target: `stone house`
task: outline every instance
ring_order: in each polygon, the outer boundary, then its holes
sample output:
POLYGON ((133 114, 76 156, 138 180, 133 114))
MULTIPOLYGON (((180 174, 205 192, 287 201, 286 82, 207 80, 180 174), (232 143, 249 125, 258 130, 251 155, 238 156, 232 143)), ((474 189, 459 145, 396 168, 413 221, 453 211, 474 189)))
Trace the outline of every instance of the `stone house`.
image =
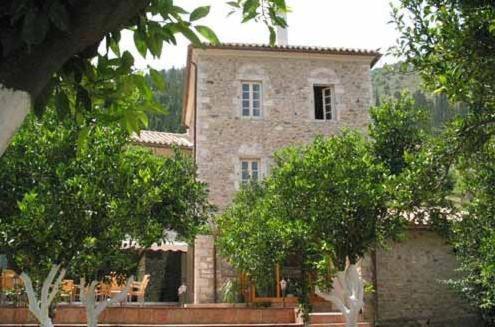
MULTIPOLYGON (((310 142, 317 135, 334 136, 343 128, 359 129, 366 133, 369 122, 369 108, 372 102, 370 70, 380 57, 380 52, 367 50, 279 45, 273 46, 246 44, 207 45, 203 48, 189 47, 186 71, 183 122, 188 129, 187 138, 192 146, 192 155, 198 167, 198 177, 209 185, 210 199, 221 211, 227 207, 241 184, 252 178, 260 179, 269 174, 274 152, 285 146, 310 142)), ((377 249, 362 264, 363 275, 374 287, 375 292, 368 296, 365 317, 380 326, 477 326, 475 317, 454 293, 440 282, 455 276, 456 262, 451 250, 444 240, 425 225, 412 225, 404 242, 391 244, 388 250, 377 249)), ((190 259, 187 281, 189 301, 196 304, 222 302, 222 287, 229 280, 240 277, 218 254, 212 235, 198 236, 193 247, 188 249, 190 259)), ((278 283, 281 277, 280 267, 275 270, 273 288, 262 295, 253 290, 249 298, 253 302, 271 302, 274 306, 282 301, 278 283)), ((322 310, 332 308, 315 300, 322 310)))

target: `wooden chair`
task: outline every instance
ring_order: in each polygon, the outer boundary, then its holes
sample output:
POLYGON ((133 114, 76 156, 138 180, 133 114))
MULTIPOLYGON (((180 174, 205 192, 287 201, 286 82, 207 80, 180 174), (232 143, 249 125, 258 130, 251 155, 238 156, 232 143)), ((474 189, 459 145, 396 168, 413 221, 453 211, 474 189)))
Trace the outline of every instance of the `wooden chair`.
POLYGON ((14 271, 10 270, 5 270, 2 272, 1 279, 1 289, 5 291, 6 290, 14 290, 16 287, 19 279, 18 279, 16 274, 14 271))
POLYGON ((72 303, 74 300, 76 293, 76 286, 73 280, 63 280, 60 287, 61 291, 60 295, 62 299, 67 299, 67 303, 72 303))
POLYGON ((138 302, 142 305, 144 304, 145 292, 148 285, 149 284, 150 276, 149 274, 145 274, 141 282, 136 281, 132 283, 131 288, 129 292, 129 296, 132 301, 132 297, 136 297, 138 302))

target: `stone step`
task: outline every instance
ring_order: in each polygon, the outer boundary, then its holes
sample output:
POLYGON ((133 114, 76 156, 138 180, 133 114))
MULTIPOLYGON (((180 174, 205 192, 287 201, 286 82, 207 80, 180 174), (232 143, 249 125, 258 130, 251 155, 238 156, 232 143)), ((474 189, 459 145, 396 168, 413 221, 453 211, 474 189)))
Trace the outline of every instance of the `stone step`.
POLYGON ((338 323, 345 323, 345 320, 343 315, 339 312, 320 312, 316 313, 310 313, 310 321, 312 325, 317 324, 338 323))
MULTIPOLYGON (((345 324, 345 319, 341 312, 314 312, 310 314, 310 322, 313 326, 322 324, 323 325, 335 324, 336 323, 345 324)), ((360 321, 364 323, 365 323, 362 318, 363 317, 360 317, 360 321)), ((336 325, 334 326, 338 326, 340 325, 336 325)))

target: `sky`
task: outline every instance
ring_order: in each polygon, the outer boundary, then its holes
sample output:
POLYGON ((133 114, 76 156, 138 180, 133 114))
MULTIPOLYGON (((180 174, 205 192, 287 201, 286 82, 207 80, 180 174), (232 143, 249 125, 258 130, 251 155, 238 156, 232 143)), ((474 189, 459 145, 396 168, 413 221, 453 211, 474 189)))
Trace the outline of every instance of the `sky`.
MULTIPOLYGON (((391 21, 389 0, 286 0, 292 11, 288 14, 288 32, 290 45, 303 45, 373 49, 379 49, 384 54, 394 43, 398 35, 393 26, 387 22, 391 21)), ((239 13, 227 17, 230 7, 226 4, 227 0, 176 0, 175 3, 190 11, 198 6, 211 5, 210 14, 197 23, 209 26, 215 31, 221 42, 262 43, 268 43, 269 36, 266 28, 263 24, 253 22, 242 24, 239 13)), ((134 47, 131 33, 125 31, 121 43, 121 48, 131 51, 135 57, 135 65, 137 69, 145 69, 149 66, 156 69, 186 66, 187 47, 190 41, 179 35, 177 45, 165 45, 161 58, 155 60, 150 56, 142 58, 134 47)), ((386 63, 395 61, 392 57, 386 56, 378 63, 378 67, 386 63)))

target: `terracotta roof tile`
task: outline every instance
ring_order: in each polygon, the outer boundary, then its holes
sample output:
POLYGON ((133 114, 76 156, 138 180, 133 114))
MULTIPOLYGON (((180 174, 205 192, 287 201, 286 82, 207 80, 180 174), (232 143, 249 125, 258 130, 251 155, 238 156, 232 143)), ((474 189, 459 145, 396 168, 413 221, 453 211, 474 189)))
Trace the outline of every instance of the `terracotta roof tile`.
POLYGON ((139 144, 146 145, 165 146, 169 146, 176 145, 180 147, 192 148, 193 146, 192 142, 189 139, 187 134, 182 134, 163 132, 156 131, 142 130, 139 135, 134 133, 131 136, 131 140, 139 144))
POLYGON ((381 56, 379 49, 374 50, 366 49, 349 48, 339 47, 325 47, 313 46, 291 45, 274 45, 262 44, 240 43, 222 43, 214 45, 209 43, 205 43, 205 47, 208 49, 227 49, 236 50, 234 49, 243 50, 257 50, 268 51, 307 52, 329 54, 370 55, 368 56, 381 56))

